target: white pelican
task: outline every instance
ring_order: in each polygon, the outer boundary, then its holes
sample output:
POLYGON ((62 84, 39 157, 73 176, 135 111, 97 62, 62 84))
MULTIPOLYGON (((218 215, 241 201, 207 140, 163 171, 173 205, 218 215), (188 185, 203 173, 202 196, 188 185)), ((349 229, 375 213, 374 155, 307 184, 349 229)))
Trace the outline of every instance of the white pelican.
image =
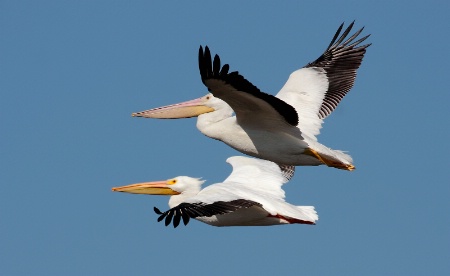
POLYGON ((281 187, 285 183, 294 175, 294 166, 278 165, 270 161, 240 156, 235 156, 227 159, 233 168, 232 173, 221 183, 213 184, 201 190, 201 185, 204 181, 197 178, 182 176, 163 181, 141 183, 112 188, 113 191, 141 194, 162 195, 171 195, 169 202, 170 210, 161 213, 155 206, 154 211, 159 215, 158 221, 165 219, 166 227, 173 221, 173 226, 177 227, 182 219, 186 226, 191 217, 208 224, 215 226, 259 226, 289 224, 314 224, 318 217, 313 206, 294 206, 284 201, 285 194, 281 187))
POLYGON ((359 46, 369 35, 356 40, 363 28, 345 40, 354 25, 353 21, 340 36, 343 24, 339 27, 327 49, 319 58, 300 69, 293 72, 285 84, 275 97, 261 91, 237 72, 230 72, 228 63, 221 67, 218 54, 212 62, 209 47, 199 48, 199 68, 202 81, 211 93, 194 100, 135 113, 131 116, 153 118, 184 118, 198 116, 197 127, 206 136, 222 141, 235 149, 248 155, 288 165, 325 165, 346 170, 354 170, 352 158, 347 154, 338 150, 333 150, 319 143, 316 137, 319 133, 323 119, 330 115, 354 84, 356 74, 367 48, 370 44, 359 46))

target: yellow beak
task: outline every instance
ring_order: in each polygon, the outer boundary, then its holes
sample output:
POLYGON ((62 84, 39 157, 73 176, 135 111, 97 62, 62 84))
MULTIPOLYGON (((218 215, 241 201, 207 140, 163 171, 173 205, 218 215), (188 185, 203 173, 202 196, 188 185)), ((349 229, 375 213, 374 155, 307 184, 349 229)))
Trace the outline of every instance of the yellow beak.
POLYGON ((204 97, 180 103, 156 108, 144 111, 133 113, 132 114, 133 117, 158 118, 161 119, 170 119, 183 118, 196 117, 202 114, 214 111, 214 109, 205 105, 205 102, 208 100, 204 97))
POLYGON ((148 182, 133 184, 119 187, 115 187, 111 189, 113 190, 111 191, 122 192, 137 194, 160 195, 176 195, 180 194, 179 192, 172 190, 168 184, 164 181, 157 181, 155 182, 148 182))

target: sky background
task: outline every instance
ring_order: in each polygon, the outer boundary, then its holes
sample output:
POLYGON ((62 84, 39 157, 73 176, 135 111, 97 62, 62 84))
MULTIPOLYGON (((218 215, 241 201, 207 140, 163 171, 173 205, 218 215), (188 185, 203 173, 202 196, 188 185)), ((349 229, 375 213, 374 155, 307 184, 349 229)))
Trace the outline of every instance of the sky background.
POLYGON ((185 1, 0 1, 0 275, 209 275, 213 274, 304 275, 450 275, 450 150, 448 69, 450 36, 449 2, 443 1, 290 1, 185 1), (315 205, 320 217, 316 226, 300 225, 217 228, 195 221, 175 229, 156 222, 153 205, 166 210, 168 197, 112 193, 111 187, 146 181, 162 180, 181 175, 205 178, 209 184, 223 181, 232 172, 225 159, 239 153, 222 143, 203 136, 195 127, 196 119, 164 120, 132 118, 130 113, 199 97, 207 93, 198 73, 197 56, 199 45, 205 45, 263 91, 276 94, 291 72, 314 60, 325 50, 339 25, 354 20, 357 28, 364 26, 372 45, 365 56, 354 87, 324 124, 319 141, 332 148, 346 150, 353 156, 357 170, 349 172, 326 167, 298 167, 294 178, 285 187, 288 202, 298 205, 315 205))

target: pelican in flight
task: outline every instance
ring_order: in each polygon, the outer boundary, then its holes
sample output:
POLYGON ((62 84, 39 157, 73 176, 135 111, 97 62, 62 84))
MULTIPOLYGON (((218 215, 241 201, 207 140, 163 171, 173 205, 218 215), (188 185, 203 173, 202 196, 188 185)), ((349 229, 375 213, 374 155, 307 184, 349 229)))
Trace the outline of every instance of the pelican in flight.
POLYGON ((276 96, 264 93, 237 72, 230 72, 228 63, 222 66, 218 54, 212 60, 209 48, 199 47, 199 66, 202 83, 208 88, 210 93, 198 99, 135 113, 131 116, 151 118, 185 118, 198 116, 197 127, 206 136, 222 141, 233 148, 248 155, 272 161, 281 164, 300 166, 311 166, 324 164, 328 166, 346 170, 354 170, 352 157, 341 151, 331 149, 319 143, 316 137, 320 132, 322 122, 336 107, 353 86, 356 76, 356 72, 361 63, 367 48, 372 44, 359 45, 371 35, 357 39, 364 27, 347 38, 355 22, 352 22, 341 35, 344 23, 339 27, 325 52, 317 59, 292 73, 285 84, 276 96))
POLYGON ((169 202, 170 210, 162 212, 155 206, 154 211, 159 215, 158 222, 164 219, 166 227, 173 222, 173 226, 177 227, 182 219, 185 226, 193 218, 210 225, 217 226, 260 226, 290 224, 308 224, 313 225, 319 218, 313 206, 295 206, 284 201, 285 194, 281 187, 284 183, 288 182, 294 173, 294 166, 278 165, 270 161, 240 156, 235 156, 227 159, 233 168, 232 173, 221 183, 213 184, 201 190, 201 186, 204 181, 197 178, 182 176, 163 181, 141 183, 112 188, 113 191, 139 194, 160 195, 171 195, 169 202))

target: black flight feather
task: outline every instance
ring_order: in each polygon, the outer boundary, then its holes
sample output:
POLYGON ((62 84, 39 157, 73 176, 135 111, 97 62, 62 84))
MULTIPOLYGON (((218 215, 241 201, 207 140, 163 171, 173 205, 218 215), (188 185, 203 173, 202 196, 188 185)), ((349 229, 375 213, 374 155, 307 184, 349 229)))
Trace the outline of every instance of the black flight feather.
POLYGON ((179 224, 181 219, 181 211, 182 210, 178 209, 176 211, 175 209, 175 214, 173 220, 173 225, 175 229, 179 224))
POLYGON ((345 41, 344 41, 354 25, 354 20, 339 37, 345 23, 340 25, 329 45, 325 51, 319 58, 305 66, 305 68, 312 67, 320 68, 324 69, 328 78, 329 85, 320 109, 318 116, 322 119, 326 118, 336 108, 339 103, 352 87, 356 78, 356 71, 360 66, 366 50, 371 44, 359 46, 358 45, 367 39, 371 35, 367 35, 355 41, 353 41, 360 35, 364 28, 362 28, 356 32, 345 41))
POLYGON ((154 207, 154 212, 159 215, 160 215, 164 214, 156 207, 154 207))

